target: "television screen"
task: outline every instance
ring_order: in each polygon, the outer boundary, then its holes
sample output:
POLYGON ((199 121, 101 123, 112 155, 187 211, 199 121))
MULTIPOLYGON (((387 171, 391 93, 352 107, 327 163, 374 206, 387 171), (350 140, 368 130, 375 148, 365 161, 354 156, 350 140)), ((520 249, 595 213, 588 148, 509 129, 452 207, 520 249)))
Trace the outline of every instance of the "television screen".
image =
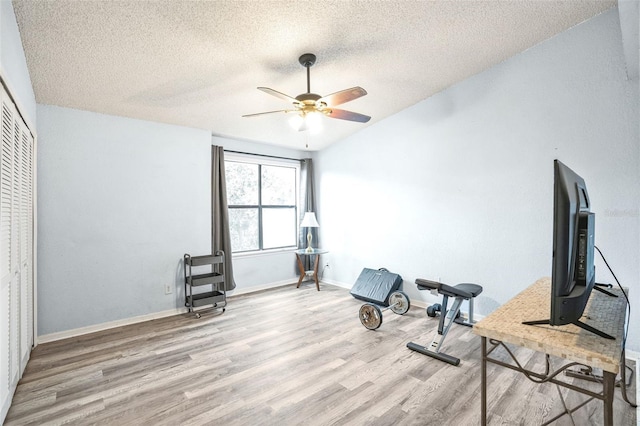
POLYGON ((554 160, 553 246, 551 290, 551 307, 550 318, 546 320, 524 322, 524 324, 549 324, 555 326, 573 324, 603 337, 612 339, 614 338, 580 321, 592 290, 595 284, 594 243, 595 214, 590 210, 590 201, 584 179, 560 161, 554 160))
POLYGON ((594 251, 594 215, 590 210, 590 203, 585 181, 568 167, 556 159, 554 165, 554 199, 553 232, 552 288, 550 325, 563 325, 572 323, 580 319, 589 296, 595 282, 594 251))

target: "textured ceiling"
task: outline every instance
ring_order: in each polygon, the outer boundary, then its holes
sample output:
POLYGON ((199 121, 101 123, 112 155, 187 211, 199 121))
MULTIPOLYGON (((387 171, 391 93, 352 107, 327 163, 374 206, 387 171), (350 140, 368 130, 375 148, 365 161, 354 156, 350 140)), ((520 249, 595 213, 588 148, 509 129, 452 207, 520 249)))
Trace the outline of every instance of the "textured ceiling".
POLYGON ((389 116, 616 5, 615 0, 417 1, 280 1, 120 1, 14 0, 14 6, 37 102, 210 130, 212 134, 303 149, 318 150, 389 116), (361 85, 369 94, 339 107, 373 116, 367 125, 324 117, 322 133, 296 132, 287 125, 289 116, 281 113, 242 119, 244 114, 288 108, 287 102, 255 89, 264 85, 294 97, 306 91, 306 72, 297 58, 308 51, 319 57, 311 70, 311 91, 323 95, 361 85))

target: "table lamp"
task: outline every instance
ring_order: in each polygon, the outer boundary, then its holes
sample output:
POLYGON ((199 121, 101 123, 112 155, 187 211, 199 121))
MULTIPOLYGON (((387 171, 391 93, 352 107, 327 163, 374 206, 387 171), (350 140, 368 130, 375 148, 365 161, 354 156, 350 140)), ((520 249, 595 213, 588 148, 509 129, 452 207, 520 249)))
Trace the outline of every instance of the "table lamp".
POLYGON ((311 253, 315 250, 311 246, 312 239, 311 228, 315 228, 320 227, 316 219, 314 212, 306 212, 300 225, 302 227, 307 227, 308 229, 307 236, 307 240, 308 244, 306 250, 307 253, 311 253))

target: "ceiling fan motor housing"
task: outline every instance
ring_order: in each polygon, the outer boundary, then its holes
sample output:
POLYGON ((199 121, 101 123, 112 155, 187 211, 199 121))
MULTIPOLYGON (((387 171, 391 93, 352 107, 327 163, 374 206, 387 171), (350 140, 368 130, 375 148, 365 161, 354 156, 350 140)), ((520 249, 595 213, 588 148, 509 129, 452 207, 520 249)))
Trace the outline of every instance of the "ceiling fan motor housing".
POLYGON ((295 99, 301 102, 310 101, 314 103, 322 97, 320 95, 312 93, 304 93, 304 94, 297 95, 295 99))
POLYGON ((305 53, 299 57, 299 61, 301 65, 305 67, 309 67, 314 65, 316 61, 316 57, 314 54, 310 53, 305 53))

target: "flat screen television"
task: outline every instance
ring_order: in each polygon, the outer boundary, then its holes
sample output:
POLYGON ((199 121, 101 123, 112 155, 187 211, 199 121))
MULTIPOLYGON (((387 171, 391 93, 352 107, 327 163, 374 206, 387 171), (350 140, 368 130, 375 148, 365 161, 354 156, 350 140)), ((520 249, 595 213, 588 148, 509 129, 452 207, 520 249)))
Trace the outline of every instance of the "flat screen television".
POLYGON ((591 212, 589 196, 584 179, 560 161, 554 160, 553 244, 550 319, 524 322, 524 324, 548 324, 554 326, 573 324, 598 335, 610 339, 615 338, 580 321, 592 290, 596 288, 613 297, 614 295, 595 286, 594 237, 595 215, 591 212))

